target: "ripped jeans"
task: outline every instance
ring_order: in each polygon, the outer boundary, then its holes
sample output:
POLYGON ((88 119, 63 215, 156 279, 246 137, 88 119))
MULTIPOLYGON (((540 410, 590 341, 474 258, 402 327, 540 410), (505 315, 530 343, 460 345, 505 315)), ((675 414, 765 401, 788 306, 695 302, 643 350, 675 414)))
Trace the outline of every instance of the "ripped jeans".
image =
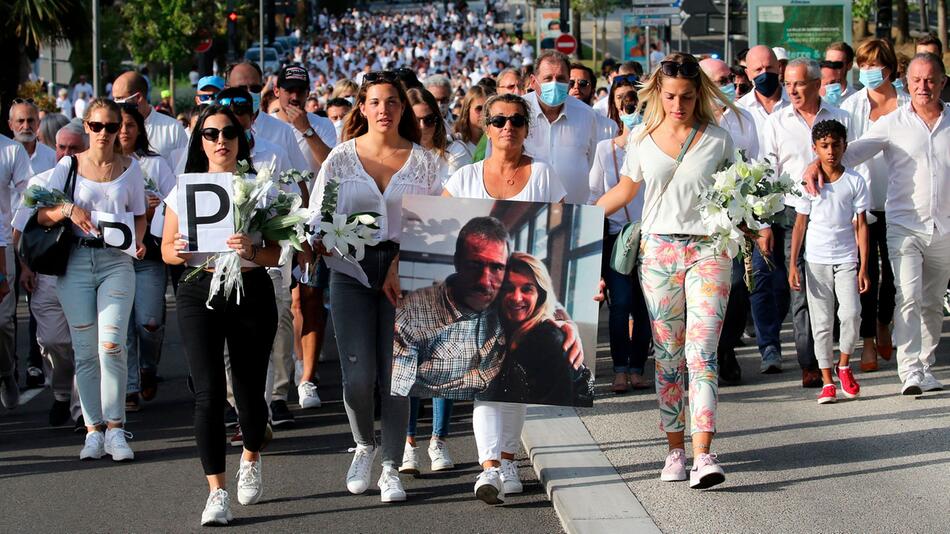
POLYGON ((135 276, 132 258, 119 250, 111 248, 92 248, 75 246, 70 255, 66 274, 57 279, 57 293, 70 329, 74 350, 76 376, 84 420, 90 426, 109 422, 124 423, 127 367, 126 337, 135 291, 135 276))
POLYGON ((166 265, 161 260, 143 259, 134 261, 134 269, 136 281, 134 303, 130 318, 127 337, 128 384, 126 389, 128 393, 136 393, 140 391, 140 370, 156 371, 160 359, 165 330, 165 313, 166 309, 165 294, 167 279, 166 265))

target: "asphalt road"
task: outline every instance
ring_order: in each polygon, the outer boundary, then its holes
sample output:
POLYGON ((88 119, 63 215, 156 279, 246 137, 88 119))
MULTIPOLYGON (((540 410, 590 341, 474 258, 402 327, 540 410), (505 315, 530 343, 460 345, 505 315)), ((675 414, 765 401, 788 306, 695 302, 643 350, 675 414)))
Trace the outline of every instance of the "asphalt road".
MULTIPOLYGON (((136 454, 135 462, 119 464, 107 459, 82 463, 77 458, 84 438, 68 427, 50 428, 46 420, 52 396, 47 389, 15 411, 0 414, 0 532, 183 532, 196 530, 208 491, 193 440, 191 398, 186 386, 186 365, 181 348, 174 310, 170 310, 168 333, 160 373, 165 379, 155 400, 144 404, 142 411, 129 415, 127 428, 135 435, 130 443, 136 454)), ((339 365, 333 360, 320 365, 322 408, 303 411, 290 403, 298 421, 293 429, 279 431, 263 456, 264 496, 259 504, 244 508, 232 497, 235 531, 312 532, 561 532, 560 522, 523 454, 519 457, 526 493, 510 497, 504 506, 490 507, 474 499, 473 486, 479 469, 471 425, 471 403, 457 406, 449 444, 458 468, 438 474, 424 471, 419 478, 402 477, 409 499, 402 504, 381 504, 375 482, 380 470, 376 465, 370 491, 357 497, 347 493, 344 481, 351 457, 346 448, 353 446, 341 399, 339 365)), ((234 491, 239 449, 234 447, 228 455, 229 488, 234 491)), ((430 410, 425 409, 419 432, 431 429, 430 410)), ((25 354, 25 323, 21 322, 20 354, 25 354)))

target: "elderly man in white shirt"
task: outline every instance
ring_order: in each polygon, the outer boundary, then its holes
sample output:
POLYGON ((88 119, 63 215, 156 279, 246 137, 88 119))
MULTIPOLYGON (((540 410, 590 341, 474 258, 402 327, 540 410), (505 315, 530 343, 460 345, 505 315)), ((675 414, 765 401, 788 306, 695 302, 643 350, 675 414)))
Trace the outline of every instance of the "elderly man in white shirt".
POLYGON ((751 114, 754 120, 760 148, 764 147, 766 123, 772 113, 788 106, 789 102, 788 96, 779 81, 780 64, 772 49, 763 45, 758 45, 753 47, 747 52, 745 68, 748 79, 753 82, 754 89, 737 101, 740 106, 751 114))
POLYGON ((602 138, 595 112, 582 102, 568 95, 570 64, 566 56, 556 51, 547 51, 539 55, 531 81, 534 91, 524 97, 531 113, 529 134, 524 144, 527 154, 551 164, 567 193, 565 203, 584 204, 588 201, 590 194, 588 175, 594 159, 597 144, 602 138))
POLYGON ((186 147, 188 143, 188 137, 183 127, 176 119, 155 111, 147 100, 148 88, 148 82, 140 73, 129 71, 120 75, 113 84, 112 93, 116 102, 125 105, 134 106, 144 118, 146 133, 150 146, 164 158, 170 167, 174 168, 174 163, 171 156, 173 151, 178 148, 186 147))
MULTIPOLYGON (((849 144, 842 164, 851 168, 882 152, 889 171, 886 204, 888 250, 897 288, 894 334, 902 395, 912 395, 942 389, 942 385, 932 373, 937 345, 941 336, 943 295, 950 279, 950 119, 950 109, 938 98, 947 81, 945 68, 941 60, 931 54, 917 54, 908 66, 907 77, 911 102, 875 122, 861 138, 849 144)), ((813 164, 807 171, 806 181, 813 192, 818 172, 813 164)))
MULTIPOLYGON (((31 100, 15 99, 10 109, 8 124, 14 135, 14 140, 20 143, 28 154, 32 173, 38 173, 53 168, 57 162, 55 151, 48 146, 38 141, 38 134, 40 123, 38 108, 31 100)), ((20 198, 14 198, 14 206, 18 204, 20 198)))
MULTIPOLYGON (((812 59, 796 58, 789 63, 785 71, 785 88, 792 104, 773 113, 766 123, 765 142, 760 153, 775 163, 777 173, 787 173, 794 183, 800 182, 806 167, 814 158, 811 136, 813 124, 826 120, 836 120, 850 130, 850 118, 847 113, 824 102, 819 94, 821 72, 818 63, 812 59)), ((803 372, 803 387, 817 387, 820 383, 805 293, 804 289, 790 293, 796 350, 799 364, 803 372)), ((761 324, 757 323, 757 339, 763 355, 761 370, 765 373, 781 371, 781 355, 778 337, 781 320, 784 316, 784 306, 772 306, 771 313, 778 313, 777 317, 768 317, 770 312, 763 308, 756 318, 766 318, 761 324)), ((784 288, 784 295, 788 294, 786 265, 788 252, 784 234, 789 231, 794 220, 794 209, 802 199, 794 195, 787 195, 785 200, 788 225, 773 227, 773 259, 776 265, 773 272, 781 272, 783 281, 773 280, 784 288), (784 251, 785 257, 778 257, 784 251)), ((800 255, 798 269, 803 272, 804 260, 800 255)), ((767 272, 756 272, 757 276, 768 276, 767 272)))
POLYGON ((19 388, 16 375, 15 328, 15 299, 11 296, 4 298, 10 291, 9 277, 14 276, 15 256, 12 249, 6 251, 6 244, 12 242, 10 226, 12 218, 11 203, 12 192, 21 192, 25 189, 31 173, 28 155, 21 144, 0 134, 0 260, 0 303, 0 403, 7 409, 17 408, 19 401, 19 388))

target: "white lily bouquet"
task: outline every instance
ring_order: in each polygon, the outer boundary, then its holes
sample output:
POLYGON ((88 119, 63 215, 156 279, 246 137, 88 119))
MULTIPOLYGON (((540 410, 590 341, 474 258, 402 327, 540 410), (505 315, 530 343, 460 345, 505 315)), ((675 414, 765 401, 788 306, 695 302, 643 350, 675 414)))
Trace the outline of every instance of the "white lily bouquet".
MULTIPOLYGON (((270 164, 259 164, 256 177, 248 177, 249 166, 246 161, 240 161, 232 182, 233 194, 233 208, 235 233, 250 234, 259 233, 265 241, 278 243, 282 246, 280 263, 288 261, 291 254, 291 249, 302 250, 302 243, 306 238, 305 225, 310 213, 301 207, 302 201, 300 195, 279 189, 279 180, 274 174, 274 166, 270 164)), ((213 264, 214 272, 206 305, 210 307, 211 300, 221 289, 226 300, 236 288, 238 305, 243 294, 243 279, 241 275, 241 259, 235 250, 214 254, 186 276, 186 281, 213 264)))
POLYGON ((57 189, 47 189, 37 185, 31 185, 25 190, 22 201, 25 207, 32 209, 42 207, 51 207, 72 201, 63 192, 57 189))
POLYGON ((309 183, 313 177, 313 172, 308 170, 289 169, 281 173, 279 179, 279 183, 283 185, 292 185, 301 182, 309 183))
MULTIPOLYGON (((788 194, 801 195, 786 172, 777 176, 772 163, 766 157, 759 161, 747 160, 742 151, 737 151, 733 165, 723 166, 714 176, 714 185, 701 194, 699 209, 704 224, 709 228, 711 237, 718 252, 726 252, 731 259, 740 256, 745 260, 745 280, 750 292, 754 286, 751 265, 752 248, 754 244, 754 235, 768 224, 773 223, 776 215, 785 209, 784 197, 788 194)), ((771 268, 770 260, 765 258, 771 268)))
POLYGON ((366 276, 358 262, 364 258, 366 246, 376 246, 381 241, 376 237, 380 228, 378 223, 379 213, 371 212, 361 212, 346 214, 336 212, 339 183, 337 178, 326 183, 323 198, 319 212, 312 215, 310 225, 314 230, 314 241, 320 241, 323 247, 331 256, 328 261, 333 258, 341 260, 338 265, 342 271, 353 276, 368 286, 366 276))

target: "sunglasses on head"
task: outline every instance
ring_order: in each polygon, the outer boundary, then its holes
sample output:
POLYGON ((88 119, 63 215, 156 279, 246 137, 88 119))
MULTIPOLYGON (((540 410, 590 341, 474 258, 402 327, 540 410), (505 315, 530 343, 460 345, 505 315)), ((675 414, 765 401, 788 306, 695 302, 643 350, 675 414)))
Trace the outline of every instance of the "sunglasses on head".
POLYGON ((89 128, 95 133, 100 133, 104 128, 108 134, 114 134, 118 132, 120 128, 120 123, 116 122, 112 122, 106 123, 94 121, 85 121, 89 128))
POLYGON ((692 62, 686 62, 664 61, 660 64, 662 73, 667 76, 672 77, 680 76, 686 78, 693 78, 698 76, 700 69, 698 63, 692 62))
POLYGON ((30 98, 14 98, 12 101, 12 105, 25 104, 35 104, 34 99, 30 98))
POLYGON ((493 116, 488 119, 488 124, 500 129, 505 127, 509 120, 514 128, 520 128, 526 125, 527 121, 526 117, 520 114, 516 114, 511 116, 497 115, 493 116))
POLYGON ((434 114, 429 114, 422 117, 418 118, 419 121, 423 123, 427 127, 432 127, 436 125, 438 121, 438 117, 434 114))
POLYGON ((231 87, 238 88, 242 88, 248 91, 248 92, 258 94, 262 92, 263 88, 263 84, 252 84, 248 85, 231 86, 231 87))
POLYGON ((213 142, 218 140, 220 136, 223 136, 225 140, 233 140, 239 135, 240 131, 236 126, 229 125, 220 129, 211 127, 203 128, 201 131, 201 135, 205 140, 213 142))
POLYGON ((618 75, 614 77, 612 84, 616 86, 631 85, 635 85, 639 84, 640 80, 638 76, 634 74, 629 74, 627 75, 618 75))
POLYGON ((399 76, 396 71, 390 71, 375 71, 364 74, 363 83, 373 83, 379 81, 395 82, 400 80, 399 76))
POLYGON ((820 68, 826 68, 830 69, 839 70, 844 67, 844 63, 841 61, 832 61, 824 60, 819 63, 820 68))
POLYGON ((575 85, 579 88, 585 88, 589 87, 592 83, 588 80, 584 79, 582 80, 569 80, 568 85, 569 88, 573 88, 575 85))

